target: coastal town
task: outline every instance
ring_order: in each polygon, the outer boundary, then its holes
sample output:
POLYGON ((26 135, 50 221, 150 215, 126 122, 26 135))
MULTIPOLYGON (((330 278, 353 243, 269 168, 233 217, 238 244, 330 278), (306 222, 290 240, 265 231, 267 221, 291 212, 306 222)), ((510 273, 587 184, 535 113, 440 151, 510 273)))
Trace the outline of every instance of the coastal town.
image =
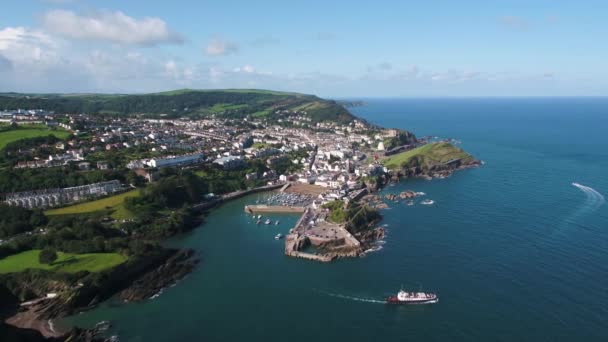
MULTIPOLYGON (((395 201, 411 206, 420 193, 409 191, 381 196, 377 192, 386 185, 408 177, 445 178, 458 169, 478 166, 480 162, 456 146, 458 140, 433 137, 418 138, 409 131, 376 126, 347 112, 338 103, 317 99, 287 98, 297 103, 262 112, 224 111, 194 115, 184 108, 184 115, 145 112, 126 115, 71 113, 41 109, 6 109, 0 112, 0 204, 5 215, 0 224, 0 282, 8 285, 8 298, 21 304, 7 322, 17 327, 36 329, 46 337, 60 336, 49 319, 73 314, 92 301, 102 300, 116 294, 125 301, 138 301, 153 298, 196 268, 200 259, 193 250, 164 248, 161 244, 166 238, 194 229, 204 223, 207 212, 229 201, 248 196, 243 211, 250 221, 260 226, 283 225, 271 215, 299 214, 297 222, 273 237, 281 246, 276 255, 326 263, 341 258, 360 257, 375 249, 385 236, 380 211, 395 201), (57 283, 46 280, 57 276, 62 277, 57 283)), ((418 200, 420 204, 432 205, 431 199, 418 200)), ((208 94, 195 94, 204 100, 208 94)))
MULTIPOLYGON (((379 156, 385 156, 384 140, 397 137, 399 132, 394 129, 378 129, 363 121, 356 120, 347 125, 328 123, 309 124, 305 113, 291 112, 280 113, 284 118, 274 123, 253 119, 235 120, 213 119, 204 120, 158 119, 102 119, 86 114, 75 115, 57 114, 40 110, 0 111, 0 116, 7 125, 30 127, 35 125, 50 127, 49 134, 59 130, 69 132, 71 139, 12 151, 12 167, 16 169, 37 168, 72 167, 84 172, 91 170, 128 169, 150 182, 158 178, 159 169, 167 167, 196 169, 198 165, 211 164, 225 170, 247 169, 249 163, 257 160, 263 162, 265 171, 246 173, 246 180, 268 185, 280 182, 291 182, 316 185, 328 190, 328 196, 334 199, 345 197, 349 191, 357 189, 362 178, 380 175, 388 171, 378 162, 379 156), (120 161, 103 159, 104 154, 139 155, 143 158, 120 161)), ((91 191, 86 194, 73 189, 35 189, 5 194, 5 202, 30 208, 47 208, 97 196, 103 196, 120 190, 120 185, 91 191), (73 196, 56 196, 56 192, 78 194, 73 196)), ((398 149, 407 150, 415 147, 422 142, 413 140, 398 149)), ((86 186, 100 187, 102 185, 86 184, 86 186)), ((130 184, 122 184, 125 189, 130 184)))

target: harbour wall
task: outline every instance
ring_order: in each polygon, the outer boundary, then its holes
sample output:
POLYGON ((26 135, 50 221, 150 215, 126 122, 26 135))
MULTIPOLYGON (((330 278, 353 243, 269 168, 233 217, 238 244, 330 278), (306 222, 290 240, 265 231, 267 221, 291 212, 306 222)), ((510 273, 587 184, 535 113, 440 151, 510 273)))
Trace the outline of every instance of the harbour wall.
POLYGON ((248 213, 302 213, 306 211, 306 207, 300 206, 280 206, 258 205, 248 205, 243 209, 248 213))

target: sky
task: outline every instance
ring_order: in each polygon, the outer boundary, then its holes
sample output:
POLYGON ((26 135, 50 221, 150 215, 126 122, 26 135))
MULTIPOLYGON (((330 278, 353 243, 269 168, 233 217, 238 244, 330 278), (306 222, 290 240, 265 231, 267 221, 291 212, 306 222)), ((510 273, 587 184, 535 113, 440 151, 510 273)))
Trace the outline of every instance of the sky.
POLYGON ((262 0, 197 0, 150 1, 136 0, 3 0, 0 12, 0 92, 66 92, 143 93, 185 88, 256 88, 302 92, 328 97, 513 96, 608 96, 608 0, 448 0, 402 1, 376 0, 292 0, 288 1, 262 0))

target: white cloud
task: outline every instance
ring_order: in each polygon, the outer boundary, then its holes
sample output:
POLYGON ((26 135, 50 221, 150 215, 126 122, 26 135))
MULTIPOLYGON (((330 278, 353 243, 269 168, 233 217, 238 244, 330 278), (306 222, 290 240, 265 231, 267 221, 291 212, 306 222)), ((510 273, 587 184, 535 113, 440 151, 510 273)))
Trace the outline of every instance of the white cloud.
POLYGON ((136 19, 118 11, 114 12, 104 11, 87 16, 79 15, 72 11, 64 10, 52 10, 43 15, 42 19, 44 27, 51 32, 75 39, 105 41, 113 43, 146 46, 151 46, 165 43, 174 44, 183 42, 182 36, 170 30, 165 22, 159 18, 151 17, 146 17, 142 19, 136 19))
POLYGON ((215 38, 210 41, 206 48, 206 54, 210 56, 222 56, 232 54, 238 52, 238 45, 232 42, 224 40, 225 39, 215 38))
POLYGON ((245 73, 255 73, 256 71, 256 69, 252 66, 248 64, 242 67, 238 67, 233 69, 233 72, 238 73, 240 72, 245 73))
POLYGON ((0 72, 12 69, 12 62, 7 58, 0 54, 0 72))
POLYGON ((172 76, 176 76, 178 69, 176 62, 172 60, 170 60, 166 62, 164 66, 165 70, 166 73, 172 76))
POLYGON ((32 30, 22 27, 6 27, 0 31, 0 52, 4 57, 15 65, 33 64, 34 62, 39 67, 53 60, 59 59, 57 51, 59 47, 59 42, 48 35, 40 31, 32 30))

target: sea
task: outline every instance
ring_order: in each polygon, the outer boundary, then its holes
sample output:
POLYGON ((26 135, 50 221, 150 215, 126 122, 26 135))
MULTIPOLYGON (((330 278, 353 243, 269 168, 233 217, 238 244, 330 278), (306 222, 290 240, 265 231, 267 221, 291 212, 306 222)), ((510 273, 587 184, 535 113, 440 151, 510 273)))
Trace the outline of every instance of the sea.
POLYGON ((278 226, 257 225, 243 210, 243 206, 257 201, 259 194, 232 201, 211 212, 201 227, 170 241, 169 246, 195 248, 202 261, 193 273, 152 299, 129 305, 111 299, 95 309, 66 319, 63 324, 89 327, 105 319, 113 324, 108 333, 128 342, 187 341, 552 341, 608 341, 608 117, 608 98, 424 98, 416 99, 364 99, 365 105, 351 109, 356 115, 381 126, 407 129, 418 135, 461 140, 460 146, 484 162, 483 167, 455 172, 450 178, 430 180, 410 179, 385 188, 382 194, 412 190, 426 193, 413 205, 389 202, 390 208, 381 211, 388 236, 364 257, 325 264, 284 257, 282 241, 274 241, 276 233, 287 233, 299 217, 292 215, 271 215, 272 220, 281 220, 278 226), (440 302, 431 305, 393 306, 382 303, 384 298, 402 289, 437 292, 440 302), (420 205, 420 199, 433 199, 434 205, 420 205))

